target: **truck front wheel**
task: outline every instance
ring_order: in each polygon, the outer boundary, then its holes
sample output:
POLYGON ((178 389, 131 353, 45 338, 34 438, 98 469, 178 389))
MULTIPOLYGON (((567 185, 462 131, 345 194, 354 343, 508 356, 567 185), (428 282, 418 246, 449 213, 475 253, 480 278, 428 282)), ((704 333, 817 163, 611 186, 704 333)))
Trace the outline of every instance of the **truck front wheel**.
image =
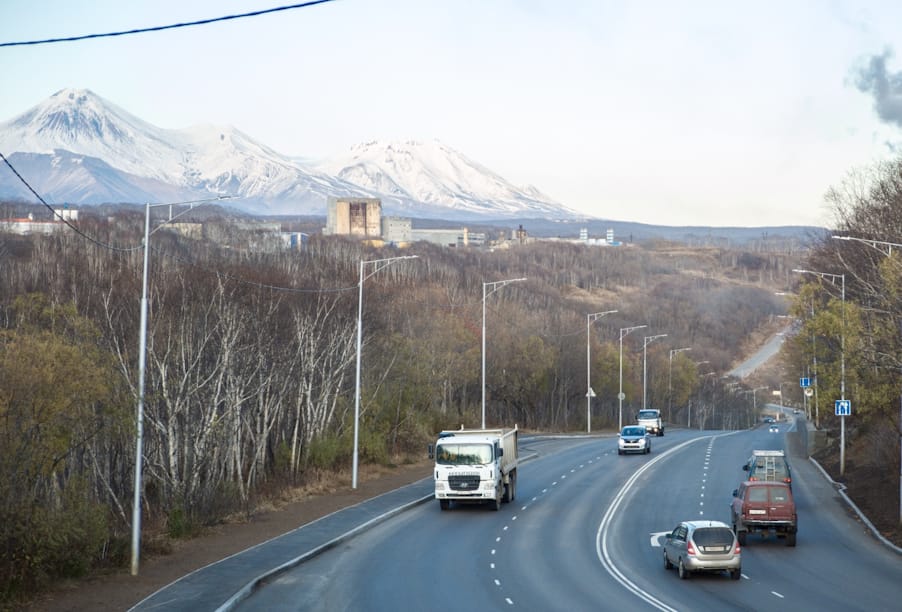
POLYGON ((440 507, 442 511, 449 510, 450 506, 450 501, 446 499, 441 499, 439 500, 440 504, 440 507))

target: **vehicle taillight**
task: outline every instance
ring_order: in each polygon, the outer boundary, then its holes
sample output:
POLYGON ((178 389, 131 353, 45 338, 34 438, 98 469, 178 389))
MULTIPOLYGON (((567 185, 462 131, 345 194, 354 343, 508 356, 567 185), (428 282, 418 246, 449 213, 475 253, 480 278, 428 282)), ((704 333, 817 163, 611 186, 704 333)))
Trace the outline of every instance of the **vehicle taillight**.
POLYGON ((737 539, 734 549, 734 554, 737 555, 741 554, 741 548, 739 543, 737 539))
POLYGON ((787 483, 791 483, 791 478, 789 477, 787 477, 783 479, 783 482, 787 483))
POLYGON ((690 555, 695 555, 696 553, 694 547, 694 546, 691 540, 687 540, 687 554, 690 555))

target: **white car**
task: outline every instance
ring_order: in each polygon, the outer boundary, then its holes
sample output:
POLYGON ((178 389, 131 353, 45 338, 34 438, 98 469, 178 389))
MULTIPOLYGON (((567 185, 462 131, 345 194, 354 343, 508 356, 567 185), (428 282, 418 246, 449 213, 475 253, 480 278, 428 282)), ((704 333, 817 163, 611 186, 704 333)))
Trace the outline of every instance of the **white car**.
POLYGON ((779 433, 779 427, 776 425, 771 425, 769 428, 769 432, 772 433, 779 433))
POLYGON ((618 454, 622 455, 626 453, 642 453, 646 454, 651 452, 651 437, 644 426, 638 425, 631 425, 623 428, 619 436, 618 443, 618 454))

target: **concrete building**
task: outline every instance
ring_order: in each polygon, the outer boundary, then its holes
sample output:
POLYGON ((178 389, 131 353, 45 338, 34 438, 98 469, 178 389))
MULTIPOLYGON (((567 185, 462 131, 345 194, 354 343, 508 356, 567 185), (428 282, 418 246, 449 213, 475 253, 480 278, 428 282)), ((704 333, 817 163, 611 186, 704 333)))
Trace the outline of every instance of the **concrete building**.
POLYGON ((412 222, 410 218, 394 216, 388 216, 383 218, 382 223, 382 238, 386 243, 395 244, 405 244, 411 242, 412 230, 412 222))
POLYGON ((381 220, 381 200, 377 198, 338 198, 330 197, 327 201, 327 224, 323 234, 330 235, 346 235, 373 239, 380 238, 382 233, 381 220))
POLYGON ((424 241, 448 247, 467 247, 469 243, 468 231, 466 227, 457 229, 419 229, 411 230, 411 241, 424 241))
POLYGON ((54 216, 43 220, 36 219, 33 213, 29 213, 27 217, 21 218, 16 218, 0 219, 0 231, 21 235, 38 234, 49 234, 55 231, 63 229, 68 226, 60 219, 64 219, 71 222, 77 222, 78 218, 78 211, 76 210, 54 208, 54 216))

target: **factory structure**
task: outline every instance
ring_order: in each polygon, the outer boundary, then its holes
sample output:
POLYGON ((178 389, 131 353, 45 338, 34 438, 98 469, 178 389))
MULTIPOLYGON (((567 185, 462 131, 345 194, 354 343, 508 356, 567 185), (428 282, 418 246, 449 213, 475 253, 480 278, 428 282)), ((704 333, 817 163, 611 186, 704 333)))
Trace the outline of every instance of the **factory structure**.
MULTIPOLYGON (((471 232, 465 227, 446 229, 439 228, 427 229, 413 229, 411 218, 398 216, 382 216, 382 207, 380 198, 349 198, 329 197, 327 201, 327 221, 323 235, 344 235, 391 245, 403 246, 414 242, 423 241, 447 247, 477 247, 488 246, 485 232, 471 232)), ((608 229, 605 238, 590 238, 588 228, 582 228, 578 239, 556 239, 591 246, 619 246, 621 242, 614 240, 614 229, 608 229)), ((517 229, 511 231, 509 239, 491 246, 509 247, 515 245, 523 245, 539 240, 531 236, 521 224, 517 229)))
POLYGON ((453 247, 480 246, 484 241, 484 234, 472 235, 466 227, 447 229, 413 229, 411 218, 396 216, 382 216, 381 200, 377 198, 340 198, 330 197, 327 201, 327 222, 323 235, 343 235, 381 241, 388 244, 403 245, 419 241, 424 241, 444 246, 453 247))

